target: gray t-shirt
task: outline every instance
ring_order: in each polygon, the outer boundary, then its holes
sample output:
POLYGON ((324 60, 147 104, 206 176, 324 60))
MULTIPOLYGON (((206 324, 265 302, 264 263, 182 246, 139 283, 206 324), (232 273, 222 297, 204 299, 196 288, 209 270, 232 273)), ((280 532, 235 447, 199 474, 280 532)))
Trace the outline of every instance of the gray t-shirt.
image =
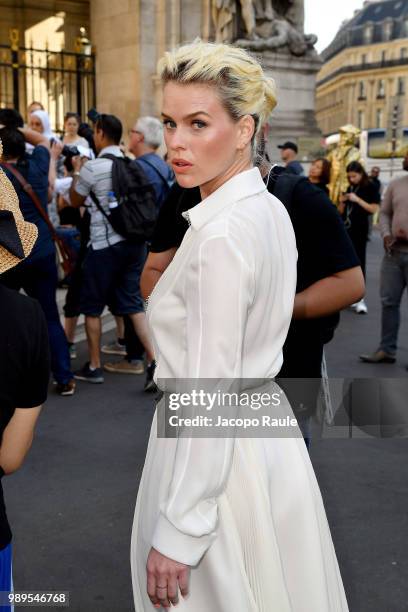
MULTIPOLYGON (((123 154, 118 146, 109 146, 101 150, 97 158, 89 161, 84 164, 81 169, 79 179, 75 187, 76 192, 83 197, 89 196, 91 190, 98 199, 100 204, 105 212, 109 215, 108 194, 112 189, 112 160, 100 157, 106 154, 111 154, 117 157, 123 157, 123 154)), ((94 250, 101 250, 126 239, 124 237, 116 233, 107 219, 93 202, 89 208, 91 216, 90 229, 90 244, 94 250)))

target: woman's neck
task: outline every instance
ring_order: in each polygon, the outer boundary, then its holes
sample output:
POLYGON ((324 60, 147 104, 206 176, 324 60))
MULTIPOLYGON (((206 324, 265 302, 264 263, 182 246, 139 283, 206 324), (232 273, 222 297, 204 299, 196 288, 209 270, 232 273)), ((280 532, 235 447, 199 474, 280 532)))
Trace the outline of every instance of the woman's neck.
POLYGON ((320 179, 315 177, 310 177, 309 175, 309 181, 314 184, 318 184, 320 183, 320 179))
POLYGON ((71 143, 77 141, 79 137, 76 135, 65 134, 64 137, 64 142, 67 143, 71 143))
POLYGON ((247 159, 243 159, 236 162, 224 173, 216 177, 210 181, 205 184, 200 186, 200 189, 202 200, 206 198, 219 188, 226 182, 234 176, 252 168, 253 166, 252 162, 247 159))

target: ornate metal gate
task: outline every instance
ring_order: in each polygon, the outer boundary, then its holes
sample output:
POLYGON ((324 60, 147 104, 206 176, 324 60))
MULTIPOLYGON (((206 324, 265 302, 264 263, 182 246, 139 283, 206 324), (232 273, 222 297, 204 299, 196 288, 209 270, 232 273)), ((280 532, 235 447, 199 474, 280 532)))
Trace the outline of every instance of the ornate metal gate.
POLYGON ((78 38, 78 52, 56 51, 50 51, 47 47, 43 49, 37 49, 33 47, 32 42, 30 47, 19 46, 19 30, 10 30, 10 45, 0 45, 0 107, 15 107, 26 119, 27 107, 33 100, 41 102, 49 113, 52 125, 56 132, 63 132, 63 119, 66 112, 77 112, 83 119, 88 109, 96 105, 95 82, 95 56, 87 45, 81 45, 81 41, 86 39, 78 38))

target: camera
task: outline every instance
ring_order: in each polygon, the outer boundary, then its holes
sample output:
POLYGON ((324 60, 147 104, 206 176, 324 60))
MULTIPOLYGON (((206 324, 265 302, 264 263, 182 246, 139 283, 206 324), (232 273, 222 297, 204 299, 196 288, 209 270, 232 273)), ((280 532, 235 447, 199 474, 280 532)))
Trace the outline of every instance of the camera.
POLYGON ((74 146, 64 145, 64 146, 61 153, 64 157, 72 157, 80 155, 80 152, 76 146, 74 146))

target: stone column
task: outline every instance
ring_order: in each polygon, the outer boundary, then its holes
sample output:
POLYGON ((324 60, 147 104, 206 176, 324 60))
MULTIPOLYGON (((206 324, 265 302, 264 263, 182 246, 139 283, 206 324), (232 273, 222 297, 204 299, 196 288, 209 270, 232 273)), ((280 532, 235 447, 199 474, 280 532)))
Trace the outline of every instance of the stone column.
POLYGON ((295 57, 279 50, 275 52, 266 51, 259 55, 261 63, 266 72, 276 80, 278 95, 278 104, 269 121, 270 128, 268 132, 268 151, 272 161, 279 161, 279 152, 275 145, 289 139, 298 143, 300 159, 307 154, 309 150, 319 146, 321 135, 315 119, 315 89, 316 75, 321 66, 321 59, 315 54, 299 57, 295 57))
POLYGON ((201 36, 203 40, 207 42, 209 40, 211 32, 211 0, 202 0, 202 27, 201 36))
POLYGON ((140 4, 139 0, 91 0, 90 6, 91 12, 91 38, 96 50, 96 66, 97 106, 99 111, 117 115, 123 123, 125 132, 133 123, 140 111, 141 96, 140 85, 140 4))
MULTIPOLYGON (((158 60, 162 57, 165 52, 167 47, 166 42, 167 21, 166 16, 166 0, 156 0, 156 43, 157 45, 154 56, 155 62, 150 67, 150 81, 151 81, 154 94, 154 102, 153 109, 151 108, 150 113, 146 108, 146 112, 141 114, 153 114, 158 115, 160 112, 162 100, 162 94, 161 83, 156 71, 156 65, 158 60)), ((146 107, 144 103, 143 108, 146 107)))
POLYGON ((171 26, 170 47, 174 48, 179 45, 180 41, 181 33, 181 7, 180 0, 171 0, 171 26))

